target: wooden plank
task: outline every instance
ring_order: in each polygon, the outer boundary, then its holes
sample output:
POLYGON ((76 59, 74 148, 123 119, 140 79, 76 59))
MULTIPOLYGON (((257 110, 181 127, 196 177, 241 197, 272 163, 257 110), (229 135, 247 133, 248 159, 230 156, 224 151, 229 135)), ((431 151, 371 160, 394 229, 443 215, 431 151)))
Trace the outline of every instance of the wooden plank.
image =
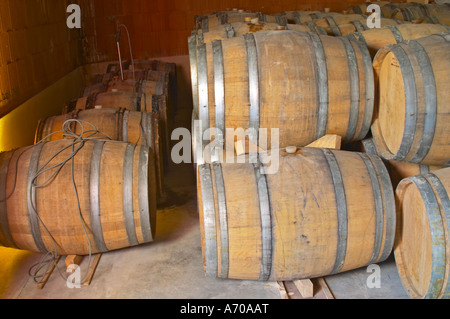
MULTIPOLYGON (((307 285, 309 290, 312 286, 313 293, 309 292, 308 296, 305 292, 304 296, 299 290, 296 284, 292 281, 279 282, 279 287, 281 282, 285 290, 284 294, 288 297, 283 299, 334 299, 334 297, 323 278, 316 278, 309 280, 311 284, 310 284, 305 280, 299 280, 303 284, 307 285)), ((303 287, 300 288, 303 290, 303 287)))
POLYGON ((60 260, 61 258, 61 256, 58 256, 54 262, 52 266, 47 272, 41 282, 37 285, 37 289, 41 290, 44 288, 56 266, 60 260))
POLYGON ((264 152, 264 150, 255 144, 247 140, 239 140, 235 142, 235 151, 237 156, 245 154, 253 153, 257 152, 259 153, 264 152))
POLYGON ((85 281, 83 283, 84 286, 89 286, 92 280, 99 262, 102 254, 96 254, 91 262, 85 281))
POLYGON ((331 135, 326 135, 322 137, 308 145, 305 147, 318 148, 341 149, 341 145, 342 137, 338 135, 333 135, 329 134, 331 135))
POLYGON ((296 286, 298 290, 304 298, 310 298, 314 297, 314 287, 312 281, 309 279, 305 279, 301 280, 297 280, 293 281, 294 285, 296 286))
POLYGON ((67 268, 72 264, 76 265, 80 265, 82 260, 83 260, 83 256, 77 255, 68 255, 67 257, 66 255, 65 264, 66 268, 67 268))
POLYGON ((323 292, 324 295, 326 299, 335 299, 334 296, 330 290, 324 278, 317 278, 316 280, 319 287, 320 287, 320 291, 323 292))
POLYGON ((288 293, 287 293, 284 282, 282 281, 277 281, 278 286, 281 298, 282 299, 289 299, 288 293))

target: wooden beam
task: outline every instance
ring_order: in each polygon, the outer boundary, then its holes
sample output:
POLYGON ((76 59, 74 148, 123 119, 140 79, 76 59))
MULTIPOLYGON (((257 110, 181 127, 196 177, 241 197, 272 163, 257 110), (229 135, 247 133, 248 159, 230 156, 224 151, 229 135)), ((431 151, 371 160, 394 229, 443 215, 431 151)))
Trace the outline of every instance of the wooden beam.
POLYGON ((317 281, 317 283, 320 288, 320 291, 324 293, 325 299, 335 299, 334 296, 330 290, 324 278, 319 278, 315 280, 317 281))
POLYGON ((289 298, 285 285, 283 281, 277 281, 277 283, 279 290, 281 298, 282 299, 289 299, 289 298))
POLYGON ((301 295, 305 298, 310 298, 314 297, 314 286, 311 280, 309 279, 305 279, 301 280, 297 280, 293 281, 294 285, 296 286, 301 295))
POLYGON ((66 269, 72 264, 76 265, 80 265, 83 259, 83 256, 75 255, 68 255, 67 257, 66 255, 65 263, 66 269))
POLYGON ((306 147, 317 148, 318 148, 341 149, 341 145, 342 137, 338 135, 325 135, 317 140, 306 146, 306 147))
POLYGON ((37 285, 37 289, 42 290, 48 281, 51 275, 61 258, 61 256, 58 256, 54 262, 52 266, 47 272, 41 282, 37 285))
POLYGON ((92 280, 99 262, 102 254, 101 253, 93 256, 93 260, 92 260, 85 280, 83 283, 84 286, 89 286, 92 280))
POLYGON ((245 154, 253 153, 257 152, 258 153, 264 152, 264 150, 255 144, 247 140, 239 140, 235 142, 235 151, 237 156, 245 154))
POLYGON ((334 299, 334 297, 327 285, 324 278, 315 278, 308 280, 302 280, 290 281, 278 282, 280 293, 284 299, 334 299), (296 281, 299 285, 294 284, 296 281), (284 291, 281 291, 283 287, 284 291), (312 287, 312 293, 310 292, 312 287))

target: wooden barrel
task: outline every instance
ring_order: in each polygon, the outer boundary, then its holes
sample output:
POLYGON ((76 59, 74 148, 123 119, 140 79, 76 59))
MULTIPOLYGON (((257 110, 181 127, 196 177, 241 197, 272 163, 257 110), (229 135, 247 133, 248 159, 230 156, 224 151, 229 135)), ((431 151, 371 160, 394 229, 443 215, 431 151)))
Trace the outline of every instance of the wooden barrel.
POLYGON ((319 19, 313 19, 313 23, 317 26, 324 28, 328 34, 339 36, 343 36, 338 25, 347 24, 353 21, 359 21, 365 23, 367 19, 367 16, 360 14, 350 14, 348 15, 326 15, 319 19))
POLYGON ((427 165, 421 164, 411 163, 400 161, 388 161, 388 168, 394 190, 397 187, 401 180, 410 177, 418 175, 422 175, 442 169, 443 167, 439 166, 427 165))
POLYGON ((361 14, 368 15, 372 13, 366 11, 369 5, 374 4, 379 5, 381 10, 381 17, 387 18, 391 18, 392 8, 396 6, 397 5, 389 1, 378 1, 376 2, 366 2, 360 5, 350 7, 347 11, 351 14, 361 14))
POLYGON ((425 6, 427 14, 427 15, 433 19, 434 23, 438 23, 450 26, 450 4, 429 4, 425 6))
MULTIPOLYGON (((195 45, 196 46, 202 44, 210 43, 216 40, 221 40, 234 37, 241 37, 248 33, 253 33, 262 31, 279 30, 293 30, 307 32, 315 32, 319 34, 327 34, 323 28, 312 25, 312 27, 306 25, 292 24, 282 25, 275 23, 257 22, 259 23, 239 22, 228 24, 220 25, 210 28, 208 32, 204 32, 200 33, 193 31, 192 35, 189 39, 189 44, 192 40, 195 45)), ((193 48, 195 51, 195 47, 191 47, 193 48)))
MULTIPOLYGON (((358 32, 362 32, 371 29, 367 25, 367 20, 354 20, 347 23, 339 24, 335 25, 332 27, 325 28, 327 34, 337 36, 346 36, 353 33, 358 32)), ((381 28, 393 25, 395 26, 401 24, 408 23, 403 21, 391 19, 380 18, 381 28)))
POLYGON ((220 11, 206 15, 195 16, 195 22, 196 30, 200 30, 200 29, 204 32, 208 32, 209 28, 229 23, 239 22, 243 22, 247 19, 252 19, 261 17, 260 13, 248 11, 249 10, 242 10, 232 9, 234 10, 220 11))
POLYGON ((108 108, 117 109, 122 108, 133 111, 146 112, 152 112, 159 113, 161 118, 164 119, 167 112, 167 95, 159 95, 143 94, 140 92, 114 91, 116 92, 93 93, 86 97, 78 98, 76 105, 76 110, 82 110, 98 108, 108 108))
POLYGON ((397 7, 392 11, 391 18, 400 20, 409 21, 424 21, 427 23, 439 23, 434 16, 429 15, 429 13, 425 4, 415 3, 402 3, 397 5, 397 7))
POLYGON ((284 12, 284 14, 288 23, 293 24, 307 24, 311 22, 316 19, 320 19, 325 16, 341 16, 342 14, 334 12, 312 11, 287 11, 289 12, 284 12))
MULTIPOLYGON (((136 81, 142 80, 163 82, 165 86, 169 87, 169 72, 163 71, 155 71, 147 69, 136 69, 135 72, 134 77, 136 81)), ((108 83, 113 80, 121 79, 121 72, 116 70, 108 73, 98 74, 93 76, 93 80, 91 80, 93 86, 95 84, 108 83)), ((124 80, 133 80, 133 74, 132 69, 123 70, 124 80)))
MULTIPOLYGON (((100 133, 90 137, 103 138, 108 137, 116 141, 121 141, 149 147, 154 151, 156 175, 156 180, 159 198, 164 198, 164 178, 163 149, 159 119, 158 115, 150 113, 132 111, 123 109, 92 109, 83 111, 79 110, 62 115, 50 117, 39 121, 36 131, 35 138, 35 143, 42 141, 52 141, 64 139, 62 131, 64 122, 68 120, 77 120, 84 121, 79 124, 75 122, 71 124, 71 128, 74 133, 81 135, 82 131, 93 130, 94 126, 100 133)), ((92 132, 89 132, 83 136, 92 135, 92 132)))
POLYGON ((164 146, 164 158, 168 159, 170 155, 170 137, 171 119, 170 119, 167 105, 168 101, 166 95, 156 95, 144 94, 140 92, 106 92, 104 93, 96 93, 92 94, 87 97, 83 97, 77 100, 76 105, 76 110, 101 109, 103 108, 116 110, 121 108, 132 111, 151 113, 157 113, 161 122, 159 122, 162 135, 162 143, 164 146))
POLYGON ((449 31, 449 28, 443 25, 435 24, 403 24, 399 25, 391 25, 381 28, 376 28, 354 33, 354 36, 366 44, 373 58, 379 50, 388 45, 402 42, 406 40, 413 40, 432 35, 437 33, 449 31))
MULTIPOLYGON (((286 30, 281 32, 269 31, 248 34, 243 37, 220 40, 197 47, 198 70, 198 99, 194 101, 194 108, 202 123, 202 135, 209 128, 217 128, 224 133, 225 140, 234 143, 234 138, 229 138, 224 128, 239 129, 280 128, 280 147, 291 145, 305 146, 326 134, 336 134, 342 136, 344 141, 358 140, 365 137, 369 129, 372 117, 374 97, 373 78, 370 55, 362 43, 341 37, 320 36, 316 34, 286 30)), ((269 135, 266 141, 260 141, 260 148, 267 150, 271 144, 271 139, 269 135)))
MULTIPOLYGON (((139 72, 140 70, 151 71, 168 72, 170 76, 169 77, 172 84, 173 80, 177 73, 177 67, 176 63, 170 62, 166 62, 159 60, 134 60, 134 66, 135 72, 139 72)), ((119 63, 112 63, 108 65, 105 74, 111 73, 120 74, 120 67, 119 63)), ((130 78, 132 78, 132 71, 133 63, 128 60, 127 61, 123 61, 122 66, 125 74, 128 70, 130 78)))
POLYGON ((360 153, 311 148, 300 148, 295 155, 280 150, 278 173, 264 175, 265 165, 258 163, 252 164, 246 157, 246 163, 217 163, 200 165, 198 171, 198 198, 204 266, 207 275, 225 278, 257 280, 288 280, 319 277, 342 272, 385 260, 391 253, 394 239, 395 223, 395 206, 394 195, 387 171, 380 158, 360 153))
MULTIPOLYGON (((59 255, 82 255, 93 254, 151 242, 155 235, 156 205, 154 162, 151 150, 147 147, 118 142, 86 141, 73 158, 73 180, 72 176, 72 161, 67 162, 56 175, 45 187, 37 187, 49 179, 55 170, 41 170, 48 160, 47 169, 69 158, 72 151, 72 142, 67 140, 58 140, 0 154, 1 167, 0 172, 1 197, 7 200, 0 202, 0 241, 2 245, 37 252, 55 251, 59 255), (78 197, 75 193, 73 183, 75 183, 78 197)), ((76 144, 75 149, 82 145, 76 144)))
POLYGON ((450 167, 432 173, 406 178, 399 185, 396 191, 397 207, 397 227, 394 253, 398 271, 404 287, 410 297, 415 299, 424 298, 428 299, 443 298, 450 298, 449 272, 450 264, 450 243, 449 239, 450 215, 450 167))
POLYGON ((284 13, 278 13, 276 14, 260 14, 258 19, 260 22, 267 23, 273 23, 282 26, 286 26, 288 23, 287 19, 284 13))
POLYGON ((374 60, 374 68, 377 75, 379 87, 379 106, 378 113, 372 127, 372 132, 376 146, 382 156, 388 160, 396 160, 433 165, 446 166, 450 165, 450 146, 448 142, 450 138, 450 107, 447 96, 450 89, 450 84, 447 80, 450 74, 450 33, 439 34, 386 47, 378 52, 374 60))

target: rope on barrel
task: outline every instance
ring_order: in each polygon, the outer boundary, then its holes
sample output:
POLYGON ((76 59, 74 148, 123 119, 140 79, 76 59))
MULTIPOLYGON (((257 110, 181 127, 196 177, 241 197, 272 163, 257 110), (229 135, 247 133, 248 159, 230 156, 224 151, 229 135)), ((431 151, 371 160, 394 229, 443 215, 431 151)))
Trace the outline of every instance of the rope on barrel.
MULTIPOLYGON (((49 160, 39 167, 31 180, 30 193, 31 190, 44 187, 52 182, 67 163, 71 162, 71 174, 72 184, 77 201, 77 208, 81 224, 89 245, 89 253, 88 268, 90 267, 92 254, 92 246, 88 235, 87 226, 84 221, 82 216, 77 187, 75 182, 74 173, 74 158, 84 146, 86 141, 90 141, 94 140, 99 141, 118 142, 120 141, 113 141, 110 136, 98 130, 96 126, 89 122, 78 119, 71 119, 64 122, 61 131, 57 131, 47 135, 34 145, 26 148, 20 153, 16 160, 15 167, 15 176, 12 190, 5 200, 11 197, 14 192, 16 186, 18 161, 23 154, 31 148, 44 143, 46 139, 55 134, 62 133, 64 139, 72 140, 72 143, 64 147, 51 156, 49 160), (50 166, 51 161, 55 159, 61 153, 71 148, 71 152, 67 157, 57 163, 50 166), (43 182, 39 184, 37 182, 38 177, 47 172, 54 170, 52 174, 43 182), (73 130, 77 125, 80 129, 80 135, 73 130), (84 125, 92 126, 92 129, 85 129, 84 125)), ((56 264, 58 257, 57 243, 39 216, 36 207, 35 199, 33 196, 31 205, 32 211, 36 216, 38 221, 49 236, 52 242, 54 249, 53 251, 47 251, 40 261, 29 268, 29 274, 37 284, 41 283, 49 269, 54 266, 58 271, 63 279, 67 280, 56 264), (45 269, 45 273, 39 274, 43 269, 45 269)))

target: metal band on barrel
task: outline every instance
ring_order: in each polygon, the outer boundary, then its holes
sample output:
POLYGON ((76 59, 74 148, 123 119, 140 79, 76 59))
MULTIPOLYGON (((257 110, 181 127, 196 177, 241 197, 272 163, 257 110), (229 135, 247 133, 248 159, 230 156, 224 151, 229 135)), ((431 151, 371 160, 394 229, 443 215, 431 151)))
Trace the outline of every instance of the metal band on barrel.
POLYGON ((196 114, 197 113, 198 113, 199 106, 198 101, 198 89, 197 66, 197 36, 193 34, 193 35, 188 38, 189 57, 190 61, 190 67, 191 81, 193 101, 193 108, 196 114))
POLYGON ((124 142, 128 142, 128 131, 129 115, 130 111, 128 110, 124 110, 123 116, 122 119, 122 136, 120 140, 124 142))
POLYGON ((244 34, 244 38, 246 43, 248 62, 249 91, 250 107, 250 127, 258 131, 260 126, 260 110, 259 87, 259 81, 258 58, 255 37, 253 33, 244 34))
POLYGON ((342 36, 342 32, 341 34, 339 27, 336 22, 332 16, 326 16, 325 19, 330 27, 332 31, 335 36, 342 36))
POLYGON ((32 153, 29 164, 28 176, 27 189, 27 196, 28 214, 30 227, 33 239, 35 243, 37 248, 42 252, 48 252, 43 242, 40 230, 39 222, 39 218, 37 210, 36 193, 36 188, 32 184, 35 177, 37 173, 41 151, 45 143, 35 145, 32 149, 32 153))
POLYGON ((391 179, 385 165, 379 156, 367 156, 375 168, 382 195, 383 212, 385 223, 381 227, 380 232, 383 232, 383 227, 385 227, 384 234, 384 248, 376 262, 381 262, 386 260, 389 256, 391 254, 394 243, 396 230, 396 211, 394 191, 392 185, 391 179))
POLYGON ((401 144, 399 149, 392 159, 395 160, 404 160, 410 151, 416 130, 418 102, 417 97, 417 92, 414 72, 408 56, 401 45, 393 45, 391 51, 395 56, 399 63, 404 83, 406 111, 405 112, 405 127, 401 144))
MULTIPOLYGON (((431 173, 425 176, 429 183, 433 186, 443 208, 444 216, 441 215, 442 218, 445 218, 445 221, 442 226, 446 225, 446 228, 444 228, 444 232, 450 235, 450 200, 447 192, 444 186, 439 178, 435 174, 431 173)), ((448 284, 449 278, 444 276, 444 280, 442 285, 442 289, 443 288, 438 296, 438 298, 450 298, 450 285, 448 284)), ((446 273, 448 273, 448 269, 450 265, 446 264, 446 273)), ((448 247, 446 246, 447 250, 446 255, 448 252, 448 247)))
POLYGON ((345 260, 347 246, 348 228, 347 203, 346 200, 345 190, 341 173, 339 166, 333 152, 327 149, 322 150, 327 161, 333 182, 335 193, 338 227, 338 231, 337 250, 335 263, 331 274, 335 274, 341 271, 345 260))
POLYGON ((430 284, 429 283, 428 290, 423 298, 427 299, 434 299, 438 297, 442 290, 442 278, 444 278, 446 269, 446 259, 444 226, 442 217, 440 213, 439 205, 433 189, 424 176, 418 175, 408 179, 413 182, 419 191, 425 205, 428 218, 428 223, 430 227, 432 250, 432 260, 430 284))
POLYGON ((215 188, 217 192, 217 199, 218 207, 220 236, 221 250, 221 270, 218 276, 222 278, 228 278, 229 268, 229 251, 228 230, 227 211, 224 180, 223 177, 222 167, 220 163, 212 163, 215 180, 215 188))
MULTIPOLYGON (((151 225, 150 217, 151 211, 150 213, 149 200, 150 200, 149 193, 149 177, 150 153, 150 148, 143 146, 140 147, 139 162, 139 177, 138 186, 139 206, 140 218, 141 230, 143 237, 144 244, 153 241, 153 237, 151 229, 156 225, 151 225)), ((150 172, 154 173, 152 169, 150 172)))
POLYGON ((225 104, 224 71, 224 67, 222 46, 222 42, 220 40, 216 40, 212 42, 213 55, 214 73, 214 83, 215 105, 215 126, 218 131, 215 132, 215 140, 221 142, 223 147, 223 140, 225 132, 225 104))
POLYGON ((104 240, 101 221, 100 214, 100 206, 99 201, 100 197, 99 184, 100 173, 101 157, 103 149, 105 142, 95 142, 92 154, 90 166, 90 210, 91 226, 95 244, 97 248, 100 252, 104 252, 108 251, 104 240))
POLYGON ((317 90, 318 109, 317 120, 316 139, 320 138, 326 134, 327 123, 328 119, 328 106, 329 102, 328 91, 328 82, 327 63, 323 45, 319 35, 312 33, 308 33, 312 41, 315 55, 315 63, 317 90))
POLYGON ((365 101, 364 114, 362 126, 359 135, 355 136, 357 140, 361 140, 366 137, 371 127, 374 109, 375 99, 375 92, 374 75, 371 56, 367 46, 360 41, 356 41, 360 49, 361 54, 364 67, 365 81, 365 101))
MULTIPOLYGON (((201 152, 197 153, 203 157, 203 151, 210 141, 204 139, 205 133, 209 128, 209 107, 208 84, 207 62, 206 49, 206 45, 204 44, 197 47, 198 69, 198 84, 199 106, 199 118, 201 126, 201 137, 200 135, 201 144, 197 146, 201 148, 201 152)), ((198 163, 200 164, 204 163, 206 159, 202 158, 197 158, 198 163)))
POLYGON ((404 41, 404 39, 401 33, 398 28, 394 25, 388 25, 387 27, 390 29, 394 36, 394 37, 398 44, 404 41))
POLYGON ((422 74, 425 97, 425 113, 422 136, 419 147, 415 155, 411 158, 410 162, 418 163, 422 162, 428 154, 434 138, 437 118, 437 95, 436 84, 433 70, 429 56, 423 47, 417 41, 411 40, 408 44, 415 54, 422 74))
POLYGON ((343 139, 346 141, 350 141, 354 138, 356 131, 358 120, 360 100, 360 87, 359 70, 358 66, 355 52, 352 45, 348 39, 344 37, 340 37, 340 38, 344 45, 347 56, 347 59, 349 71, 350 93, 350 104, 348 128, 346 134, 343 139))
POLYGON ((217 244, 216 223, 213 188, 210 165, 208 164, 204 164, 199 166, 201 182, 200 180, 202 199, 203 221, 204 228, 205 250, 205 271, 208 276, 217 276, 217 244))
POLYGON ((271 274, 272 262, 272 227, 271 208, 269 195, 268 186, 265 174, 261 174, 261 170, 263 167, 258 158, 258 162, 254 164, 254 169, 258 192, 261 221, 262 250, 261 265, 260 275, 259 280, 264 281, 269 280, 271 274))
POLYGON ((133 212, 133 160, 135 148, 135 144, 127 144, 125 149, 123 169, 123 209, 125 224, 125 226, 129 244, 132 246, 138 245, 138 242, 136 234, 135 227, 133 212))
POLYGON ((367 26, 360 21, 359 20, 356 20, 349 22, 354 25, 356 31, 360 33, 368 29, 367 26))
POLYGON ((380 253, 382 243, 383 235, 384 218, 383 209, 383 203, 382 198, 381 187, 377 177, 377 172, 372 162, 367 154, 362 153, 358 153, 361 158, 366 166, 370 179, 371 183, 375 208, 375 231, 374 246, 371 258, 368 264, 372 264, 377 260, 380 253))

